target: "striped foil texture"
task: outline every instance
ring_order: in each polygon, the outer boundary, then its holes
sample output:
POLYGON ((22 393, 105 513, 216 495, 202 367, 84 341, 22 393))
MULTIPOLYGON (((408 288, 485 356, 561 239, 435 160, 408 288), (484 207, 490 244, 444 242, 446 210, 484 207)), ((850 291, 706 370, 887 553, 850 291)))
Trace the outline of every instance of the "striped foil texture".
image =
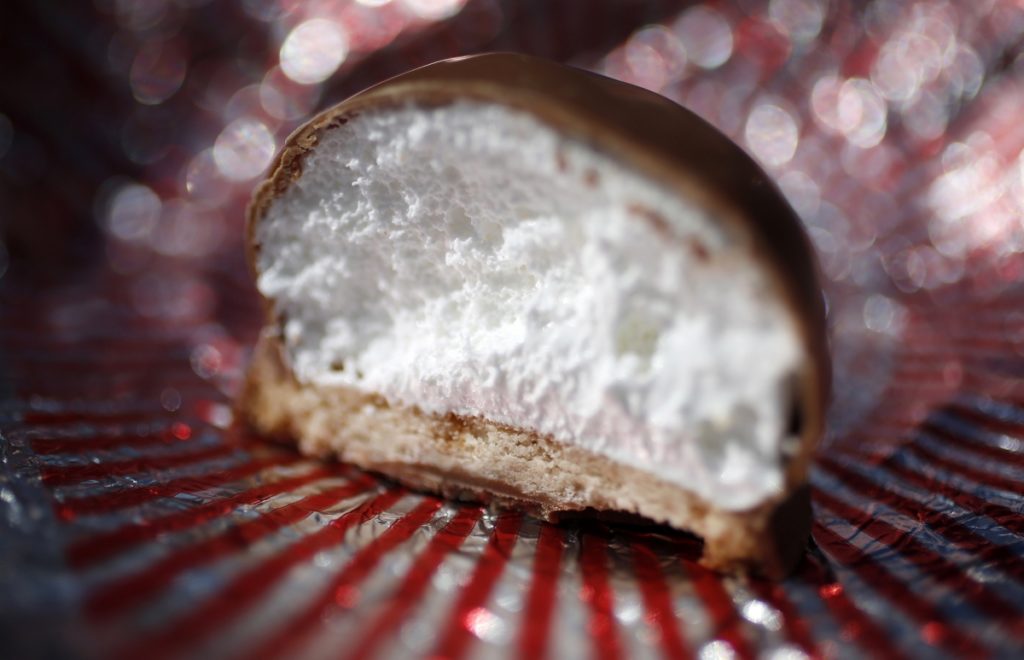
MULTIPOLYGON (((1024 646, 1024 287, 1024 131, 1020 3, 812 3, 673 3, 474 2, 356 64, 328 86, 328 96, 439 56, 506 47, 552 56, 651 87, 696 109, 760 159, 808 224, 826 275, 837 392, 829 429, 813 470, 814 534, 798 572, 782 582, 715 574, 695 564, 700 541, 668 530, 585 521, 554 526, 511 512, 497 512, 413 492, 341 464, 311 460, 236 427, 231 407, 261 315, 238 252, 241 188, 222 204, 229 246, 210 259, 157 261, 145 272, 128 273, 117 259, 46 291, 8 274, 0 289, 0 657, 262 658, 461 657, 904 658, 1019 657, 1024 646), (940 69, 911 69, 929 56, 940 69), (939 97, 939 109, 912 104, 939 97)), ((156 181, 167 172, 142 172, 142 180, 156 181)))

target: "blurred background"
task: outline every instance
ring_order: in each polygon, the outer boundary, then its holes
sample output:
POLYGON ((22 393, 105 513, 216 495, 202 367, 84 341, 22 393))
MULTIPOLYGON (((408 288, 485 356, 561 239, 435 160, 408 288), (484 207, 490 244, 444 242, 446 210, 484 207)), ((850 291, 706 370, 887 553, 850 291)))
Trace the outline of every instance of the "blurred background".
MULTIPOLYGON (((224 462, 265 456, 266 446, 239 447, 229 432, 231 399, 262 317, 243 252, 243 214, 248 197, 288 134, 311 114, 391 75, 446 57, 493 50, 525 52, 552 58, 652 89, 692 109, 731 137, 763 165, 800 215, 817 250, 825 279, 836 380, 828 443, 814 472, 817 547, 806 574, 765 590, 723 580, 718 600, 694 605, 691 586, 671 587, 699 657, 745 657, 743 640, 772 657, 830 657, 857 645, 870 657, 923 657, 946 646, 962 658, 1020 649, 1024 402, 1024 3, 1020 0, 711 0, 5 0, 0 3, 0 428, 0 588, 0 656, 87 655, 74 641, 155 629, 225 581, 216 568, 168 584, 166 600, 131 609, 118 626, 90 628, 78 617, 105 585, 182 542, 166 532, 190 514, 205 521, 195 493, 232 474, 224 462), (183 482, 175 474, 213 456, 215 470, 183 482)), ((615 624, 632 649, 653 643, 634 599, 615 624)), ((483 633, 514 630, 516 611, 496 608, 478 638, 497 654, 503 639, 483 633)), ((569 649, 586 639, 581 616, 559 634, 569 649)), ((689 563, 683 578, 718 584, 689 563)), ((242 539, 233 542, 241 561, 254 560, 242 539)), ((160 639, 188 645, 178 626, 160 639)), ((492 528, 473 533, 478 553, 492 528)), ((286 614, 303 600, 272 602, 286 614)), ((415 634, 405 650, 423 649, 415 634)), ((240 506, 237 516, 260 516, 240 506)))

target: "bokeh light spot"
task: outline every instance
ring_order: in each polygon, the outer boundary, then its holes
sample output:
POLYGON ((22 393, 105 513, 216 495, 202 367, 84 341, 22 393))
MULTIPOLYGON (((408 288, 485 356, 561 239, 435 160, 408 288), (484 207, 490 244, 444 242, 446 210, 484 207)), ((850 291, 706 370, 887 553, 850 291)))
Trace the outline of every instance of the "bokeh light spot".
POLYGON ((675 23, 674 30, 679 37, 689 60, 699 67, 706 69, 713 69, 721 66, 732 56, 734 41, 732 28, 729 23, 718 11, 702 6, 698 6, 685 11, 675 23))
POLYGON ((686 67, 686 55, 685 50, 676 35, 661 25, 646 27, 636 32, 627 42, 624 49, 624 58, 629 71, 631 82, 655 91, 661 90, 665 85, 681 77, 686 67))
POLYGON ((282 120, 294 120, 308 115, 315 106, 320 97, 320 86, 299 85, 285 75, 280 67, 273 67, 265 75, 259 86, 259 99, 263 110, 272 117, 282 120))
POLYGON ((852 79, 845 82, 840 89, 838 111, 840 127, 843 133, 854 143, 864 148, 876 145, 884 134, 886 108, 869 82, 862 79, 852 79))
POLYGON ((897 336, 902 332, 906 321, 906 311, 903 306, 891 299, 880 294, 873 294, 865 302, 863 309, 864 324, 867 328, 876 332, 897 336))
POLYGON ((190 359, 193 371, 202 378, 207 379, 215 376, 220 372, 223 362, 221 353, 214 347, 208 344, 204 344, 193 349, 190 359))
POLYGON ((823 24, 825 11, 828 3, 820 0, 771 0, 769 7, 769 15, 773 23, 795 43, 804 43, 813 40, 819 33, 823 24))
POLYGON ((221 133, 216 140, 213 151, 214 160, 223 177, 235 181, 243 181, 256 177, 269 165, 275 150, 275 140, 269 129, 260 121, 250 118, 243 118, 231 122, 221 133))
POLYGON ((852 143, 862 148, 869 148, 878 144, 885 135, 887 124, 887 106, 869 80, 861 78, 853 78, 844 82, 839 90, 837 111, 838 129, 852 143))
POLYGON ((969 46, 961 44, 958 48, 948 71, 952 83, 954 94, 964 98, 972 98, 977 94, 981 87, 985 74, 985 66, 975 50, 969 46))
POLYGON ((797 124, 792 115, 781 107, 770 103, 762 103, 757 105, 751 113, 746 123, 745 134, 746 143, 757 158, 768 166, 780 166, 790 161, 795 153, 799 137, 797 124))
POLYGON ((839 115, 839 93, 842 86, 841 80, 833 75, 825 75, 818 79, 812 88, 810 101, 815 121, 824 128, 833 132, 841 132, 842 126, 839 115))
POLYGON ((348 56, 348 40, 340 25, 332 21, 321 18, 314 18, 300 24, 289 33, 281 47, 279 55, 281 68, 288 77, 301 84, 310 85, 322 82, 332 75, 348 56))
POLYGON ((147 186, 135 183, 128 183, 116 191, 110 201, 106 216, 106 227, 111 234, 124 241, 135 241, 144 240, 152 231, 159 219, 162 207, 161 199, 147 186))
POLYGON ((698 655, 699 660, 735 660, 738 656, 733 646, 728 642, 721 640, 714 640, 703 645, 700 649, 698 655))
POLYGON ((404 0, 404 5, 421 19, 434 21, 439 20, 453 16, 461 10, 467 0, 404 0))
POLYGON ((482 607, 477 607, 466 614, 463 622, 466 629, 482 640, 494 643, 501 643, 507 641, 508 633, 508 626, 506 622, 488 610, 482 607))
POLYGON ((885 98, 891 101, 907 101, 915 96, 922 82, 920 72, 917 67, 908 64, 905 60, 906 52, 898 41, 889 41, 881 50, 872 68, 871 79, 885 98))

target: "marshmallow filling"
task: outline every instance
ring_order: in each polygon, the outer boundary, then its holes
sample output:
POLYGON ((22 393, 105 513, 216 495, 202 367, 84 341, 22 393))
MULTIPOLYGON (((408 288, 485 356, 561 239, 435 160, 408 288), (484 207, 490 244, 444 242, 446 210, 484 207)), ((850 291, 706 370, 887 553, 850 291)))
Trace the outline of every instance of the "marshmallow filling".
POLYGON ((296 379, 310 385, 352 387, 425 412, 476 417, 538 433, 649 472, 726 509, 746 510, 783 491, 785 446, 791 444, 795 377, 806 358, 798 326, 765 266, 753 256, 751 238, 677 192, 668 189, 600 147, 569 137, 527 112, 485 102, 461 101, 439 107, 399 106, 365 111, 324 132, 303 161, 302 174, 271 205, 256 227, 258 288, 274 305, 282 321, 282 340, 296 379))

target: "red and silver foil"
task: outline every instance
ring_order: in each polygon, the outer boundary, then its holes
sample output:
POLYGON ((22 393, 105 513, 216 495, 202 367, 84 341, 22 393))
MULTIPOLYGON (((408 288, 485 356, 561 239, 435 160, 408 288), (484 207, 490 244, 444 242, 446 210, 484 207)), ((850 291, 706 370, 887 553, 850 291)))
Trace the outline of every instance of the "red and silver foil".
POLYGON ((5 69, 0 108, 0 203, 9 219, 0 249, 0 651, 3 657, 447 657, 941 658, 1018 657, 1024 648, 1024 133, 1024 8, 1016 1, 933 2, 789 0, 688 3, 460 0, 291 1, 98 0, 94 3, 10 3, 0 53, 5 69), (837 383, 829 430, 813 470, 814 532, 799 571, 782 582, 718 575, 696 565, 700 541, 660 529, 584 522, 559 526, 415 493, 346 466, 308 459, 237 429, 230 406, 262 316, 242 258, 242 204, 285 135, 313 110, 391 74, 444 57, 485 50, 518 50, 553 57, 649 87, 699 112, 751 152, 773 176, 806 223, 824 269, 837 383))

